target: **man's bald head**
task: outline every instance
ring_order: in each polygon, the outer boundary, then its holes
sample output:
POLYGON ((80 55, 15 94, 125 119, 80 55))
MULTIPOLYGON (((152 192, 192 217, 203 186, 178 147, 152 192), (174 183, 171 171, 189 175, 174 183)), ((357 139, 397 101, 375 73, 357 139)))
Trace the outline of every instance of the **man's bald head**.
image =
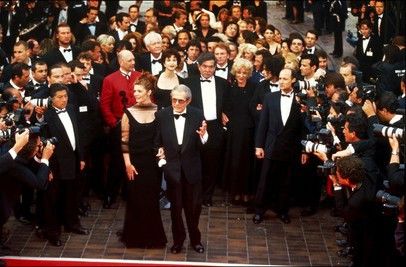
POLYGON ((130 71, 134 70, 135 61, 134 56, 131 51, 127 50, 123 50, 119 52, 118 56, 118 60, 120 67, 120 69, 126 72, 130 72, 130 71))

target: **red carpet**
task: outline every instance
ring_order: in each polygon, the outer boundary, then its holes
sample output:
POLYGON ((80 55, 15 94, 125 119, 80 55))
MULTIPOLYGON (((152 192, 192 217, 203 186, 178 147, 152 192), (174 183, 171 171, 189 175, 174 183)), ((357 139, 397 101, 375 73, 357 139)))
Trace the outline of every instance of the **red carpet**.
POLYGON ((247 264, 233 264, 217 263, 195 262, 184 262, 164 261, 166 262, 158 261, 125 260, 101 259, 90 259, 68 258, 49 258, 27 257, 11 257, 0 257, 0 266, 19 266, 23 267, 30 266, 39 266, 43 267, 47 266, 58 267, 67 267, 76 266, 80 267, 85 266, 92 266, 96 267, 107 266, 111 267, 120 266, 251 266, 247 264))

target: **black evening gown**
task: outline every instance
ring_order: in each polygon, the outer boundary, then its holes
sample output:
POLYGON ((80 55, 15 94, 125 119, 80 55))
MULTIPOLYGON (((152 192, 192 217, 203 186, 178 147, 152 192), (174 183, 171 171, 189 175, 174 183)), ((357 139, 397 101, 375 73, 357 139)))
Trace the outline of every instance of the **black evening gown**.
POLYGON ((138 172, 133 181, 128 181, 128 191, 122 240, 126 247, 164 247, 167 241, 162 222, 159 204, 159 197, 161 181, 153 147, 153 142, 156 131, 156 122, 146 123, 138 123, 127 109, 125 112, 129 119, 130 128, 129 135, 129 148, 130 158, 132 163, 138 172))
POLYGON ((254 120, 249 108, 249 104, 253 94, 255 86, 252 83, 248 82, 245 88, 240 88, 236 85, 232 85, 226 94, 225 99, 226 103, 225 107, 225 111, 230 120, 227 126, 227 137, 225 163, 225 176, 224 186, 226 190, 233 194, 253 194, 253 183, 252 179, 253 174, 254 152, 254 120))

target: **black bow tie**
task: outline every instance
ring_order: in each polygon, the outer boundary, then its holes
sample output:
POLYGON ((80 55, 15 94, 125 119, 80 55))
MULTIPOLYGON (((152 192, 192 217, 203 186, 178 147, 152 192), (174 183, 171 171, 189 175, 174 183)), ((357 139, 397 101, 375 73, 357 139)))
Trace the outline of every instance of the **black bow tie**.
POLYGON ((269 83, 270 87, 277 87, 280 85, 277 83, 273 83, 271 82, 269 83))
POLYGON ((40 87, 45 84, 38 83, 33 86, 35 87, 38 88, 36 87, 40 87))
POLYGON ((173 114, 173 115, 176 120, 179 119, 180 116, 184 117, 185 119, 187 115, 185 114, 187 113, 183 113, 181 114, 173 114))
POLYGON ((159 63, 160 61, 161 60, 157 60, 153 59, 151 62, 151 64, 159 63))
POLYGON ((291 94, 283 94, 282 92, 281 96, 290 98, 291 94))
POLYGON ((312 49, 306 49, 306 51, 309 55, 310 54, 312 53, 312 49))
POLYGON ((88 23, 87 25, 90 27, 91 26, 96 26, 96 23, 88 23))
POLYGON ((66 109, 62 109, 60 110, 56 110, 56 114, 58 114, 63 113, 68 111, 66 109))
POLYGON ((63 52, 71 52, 73 50, 71 49, 64 49, 63 52))
POLYGON ((90 77, 83 77, 82 80, 90 81, 90 77))
POLYGON ((226 71, 226 69, 227 67, 222 68, 218 67, 216 67, 216 71, 219 70, 226 71))
POLYGON ((380 16, 378 16, 378 19, 382 19, 382 17, 380 16))
POLYGON ((209 82, 210 84, 211 80, 207 79, 200 79, 200 82, 209 82))

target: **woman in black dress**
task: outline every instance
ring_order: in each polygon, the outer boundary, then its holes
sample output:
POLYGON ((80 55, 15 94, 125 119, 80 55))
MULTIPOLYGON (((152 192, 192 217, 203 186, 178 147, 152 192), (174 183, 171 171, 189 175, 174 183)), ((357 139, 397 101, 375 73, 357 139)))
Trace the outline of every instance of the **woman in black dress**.
POLYGON ((246 205, 254 193, 253 188, 253 179, 252 181, 254 158, 254 119, 249 106, 252 97, 256 86, 248 81, 253 71, 253 65, 248 59, 238 58, 234 62, 231 72, 234 76, 235 80, 229 90, 225 95, 225 113, 228 119, 227 126, 227 145, 225 161, 225 176, 228 180, 224 182, 226 188, 233 198, 234 203, 239 203, 244 202, 246 205))
POLYGON ((161 218, 159 203, 159 197, 161 180, 153 146, 153 142, 156 132, 155 112, 157 111, 157 106, 151 102, 151 95, 155 87, 155 77, 146 72, 135 82, 134 89, 134 94, 136 101, 135 105, 125 110, 121 123, 122 131, 122 147, 128 182, 127 189, 128 189, 125 218, 123 231, 121 239, 126 247, 151 248, 164 247, 167 241, 161 218))
POLYGON ((158 106, 158 110, 162 109, 166 107, 171 106, 171 99, 170 94, 172 89, 183 82, 183 79, 176 74, 175 71, 179 64, 181 60, 180 56, 177 50, 173 49, 169 49, 164 51, 161 58, 161 62, 163 66, 164 71, 156 76, 157 80, 157 89, 155 93, 155 102, 158 106))

